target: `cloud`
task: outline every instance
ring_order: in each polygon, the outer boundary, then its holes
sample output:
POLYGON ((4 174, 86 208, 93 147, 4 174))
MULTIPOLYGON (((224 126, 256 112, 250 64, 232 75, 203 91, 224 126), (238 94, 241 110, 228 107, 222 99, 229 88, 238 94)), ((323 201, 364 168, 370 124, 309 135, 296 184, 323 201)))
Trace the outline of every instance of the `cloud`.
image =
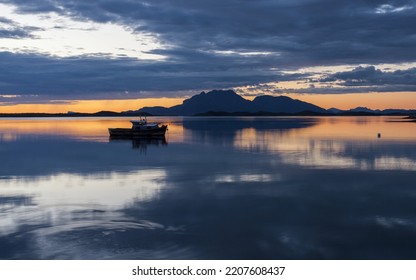
POLYGON ((0 94, 5 95, 17 94, 21 96, 26 95, 35 96, 39 99, 68 99, 129 98, 150 97, 142 95, 147 91, 153 91, 156 96, 168 96, 178 91, 208 89, 218 87, 231 87, 243 84, 249 84, 277 79, 280 75, 274 71, 269 71, 258 69, 253 71, 255 65, 246 63, 243 58, 234 56, 226 57, 218 57, 212 54, 196 51, 188 55, 192 55, 196 65, 181 62, 183 54, 179 51, 175 53, 176 63, 161 61, 150 61, 128 58, 84 57, 59 58, 34 54, 15 54, 8 52, 0 53, 0 94))
POLYGON ((24 13, 29 13, 50 12, 62 12, 62 9, 59 8, 59 1, 49 0, 40 0, 36 1, 24 0, 11 0, 13 1, 5 0, 1 0, 0 3, 11 4, 16 5, 18 8, 19 12, 24 13))
POLYGON ((5 38, 21 39, 24 38, 34 38, 32 32, 39 30, 40 29, 30 26, 28 26, 24 27, 20 26, 15 22, 9 19, 2 17, 0 17, 0 39, 5 38))
POLYGON ((157 0, 146 3, 135 1, 96 1, 87 4, 83 1, 56 1, 55 10, 58 6, 76 16, 100 22, 114 21, 122 23, 138 30, 158 34, 161 40, 178 48, 208 50, 229 50, 278 52, 284 54, 283 62, 287 65, 314 64, 325 62, 340 63, 362 63, 361 59, 368 59, 367 63, 381 59, 404 60, 416 58, 413 49, 415 45, 413 27, 416 22, 414 1, 396 1, 396 6, 391 5, 392 9, 397 11, 393 13, 376 13, 380 6, 372 1, 333 1, 323 0, 290 2, 292 1, 240 1, 234 0, 225 2, 217 0, 206 2, 187 0, 175 1, 157 0), (381 52, 390 56, 380 57, 381 52), (397 8, 404 6, 408 8, 401 10, 397 8))
POLYGON ((287 65, 315 65, 321 63, 372 63, 376 62, 416 60, 414 31, 412 27, 416 24, 416 16, 415 1, 394 1, 395 5, 389 3, 382 5, 373 1, 347 1, 311 0, 294 2, 285 0, 279 1, 262 0, 258 1, 231 0, 224 3, 220 0, 204 1, 180 0, 181 1, 156 0, 148 2, 125 0, 120 1, 102 0, 87 2, 78 0, 60 1, 36 1, 36 7, 34 1, 12 0, 3 0, 2 2, 15 4, 20 12, 52 11, 64 13, 76 17, 101 22, 118 22, 133 29, 157 34, 160 40, 176 48, 223 51, 227 50, 282 53, 281 62, 287 65), (380 9, 393 12, 379 13, 380 9))
POLYGON ((360 86, 378 87, 379 91, 389 90, 393 89, 398 90, 416 90, 416 68, 410 68, 405 70, 387 71, 383 71, 373 66, 368 66, 366 67, 360 66, 350 71, 339 72, 329 75, 319 81, 322 82, 333 82, 345 87, 360 86))
MULTIPOLYGON (((34 66, 39 72, 32 76, 6 70, 8 87, 0 86, 1 93, 16 93, 16 80, 23 88, 21 92, 62 95, 84 91, 88 96, 121 91, 178 91, 236 87, 281 81, 287 78, 282 71, 318 66, 395 64, 416 62, 416 38, 413 27, 416 23, 416 0, 386 1, 382 3, 368 0, 340 1, 321 0, 281 1, 262 0, 256 1, 232 0, 227 1, 155 0, 147 2, 127 0, 100 0, 87 2, 78 0, 43 0, 39 1, 17 0, 0 0, 0 3, 14 5, 19 13, 40 13, 52 12, 83 21, 120 24, 133 32, 151 34, 160 42, 160 46, 147 52, 165 57, 163 61, 146 62, 124 58, 108 60, 104 54, 95 58, 81 57, 55 60, 51 57, 35 57, 28 53, 16 59, 21 63, 15 66, 21 70, 28 66, 24 58, 39 59, 50 68, 46 70, 34 66), (48 79, 49 84, 41 83, 42 79, 48 79)), ((395 83, 387 81, 393 91, 413 87, 411 83, 395 83)), ((319 92, 319 87, 304 89, 310 92, 319 92)), ((344 81, 341 85, 346 87, 352 85, 344 81)), ((374 84, 375 80, 368 80, 367 85, 374 84)), ((0 67, 5 69, 2 61, 0 67)))
POLYGON ((405 5, 403 6, 394 6, 390 4, 383 4, 378 7, 377 7, 375 12, 379 14, 392 13, 396 13, 404 11, 410 9, 412 9, 412 6, 405 5))

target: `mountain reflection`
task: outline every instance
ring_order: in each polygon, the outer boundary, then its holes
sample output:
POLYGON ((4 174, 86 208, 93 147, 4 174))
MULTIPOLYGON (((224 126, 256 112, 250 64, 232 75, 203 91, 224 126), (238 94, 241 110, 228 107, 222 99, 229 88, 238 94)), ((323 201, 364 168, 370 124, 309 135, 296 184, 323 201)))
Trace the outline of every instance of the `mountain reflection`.
POLYGON ((274 135, 280 135, 285 134, 292 130, 300 129, 315 125, 318 122, 312 118, 308 119, 300 118, 263 118, 243 117, 241 118, 204 118, 184 119, 183 124, 187 139, 196 142, 210 144, 232 145, 236 140, 241 139, 242 133, 244 133, 245 139, 249 139, 255 141, 257 134, 266 133, 271 133, 274 135))
POLYGON ((416 176, 416 131, 413 123, 390 122, 390 118, 187 118, 154 118, 170 125, 165 139, 109 140, 106 127, 128 124, 128 119, 85 120, 88 127, 76 131, 75 125, 61 125, 63 120, 49 120, 53 124, 31 124, 30 120, 0 120, 0 214, 0 259, 412 259, 416 258, 416 211, 414 191, 416 176))

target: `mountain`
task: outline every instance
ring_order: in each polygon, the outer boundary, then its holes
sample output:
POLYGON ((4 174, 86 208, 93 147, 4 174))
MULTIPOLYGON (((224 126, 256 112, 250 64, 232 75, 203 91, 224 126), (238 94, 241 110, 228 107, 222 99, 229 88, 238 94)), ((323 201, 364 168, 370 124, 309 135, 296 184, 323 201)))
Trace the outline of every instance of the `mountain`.
POLYGON ((348 112, 358 113, 362 113, 379 114, 380 112, 380 110, 373 110, 366 107, 356 107, 356 108, 348 110, 348 112))
POLYGON ((402 109, 386 109, 381 111, 381 113, 385 115, 412 115, 416 114, 416 110, 408 109, 410 110, 402 109))
POLYGON ((278 97, 273 96, 263 95, 264 96, 259 96, 255 98, 252 102, 252 107, 251 112, 257 112, 264 111, 262 112, 283 113, 297 113, 307 111, 319 113, 326 113, 326 110, 322 108, 312 104, 284 96, 276 96, 278 97))
POLYGON ((377 110, 370 109, 366 107, 359 107, 352 109, 344 111, 342 112, 345 114, 349 114, 349 113, 361 115, 367 114, 376 115, 408 115, 415 114, 416 110, 396 109, 386 109, 382 110, 376 109, 377 110))
POLYGON ((326 113, 325 109, 309 103, 283 96, 279 96, 275 97, 266 95, 257 97, 252 101, 245 99, 231 90, 213 90, 207 93, 203 92, 188 99, 184 100, 182 104, 167 108, 158 106, 156 107, 144 107, 136 111, 141 114, 146 113, 154 115, 194 115, 209 112, 223 112, 227 113, 244 112, 254 113, 258 112, 279 113, 289 113, 289 114, 305 112, 306 111, 314 113, 326 113))
POLYGON ((345 111, 337 108, 332 107, 332 108, 326 110, 329 112, 333 114, 339 114, 344 112, 345 111))

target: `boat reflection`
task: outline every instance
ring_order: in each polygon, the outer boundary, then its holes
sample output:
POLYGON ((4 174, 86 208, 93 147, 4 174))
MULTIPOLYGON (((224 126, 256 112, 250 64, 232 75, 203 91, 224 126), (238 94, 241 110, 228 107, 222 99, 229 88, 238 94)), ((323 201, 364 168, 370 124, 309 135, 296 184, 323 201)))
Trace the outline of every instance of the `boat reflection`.
POLYGON ((132 149, 137 149, 142 151, 146 151, 149 145, 150 146, 166 146, 168 143, 165 136, 163 135, 164 136, 150 137, 140 137, 130 138, 110 137, 109 140, 111 142, 122 142, 122 141, 126 142, 130 141, 132 144, 132 149))

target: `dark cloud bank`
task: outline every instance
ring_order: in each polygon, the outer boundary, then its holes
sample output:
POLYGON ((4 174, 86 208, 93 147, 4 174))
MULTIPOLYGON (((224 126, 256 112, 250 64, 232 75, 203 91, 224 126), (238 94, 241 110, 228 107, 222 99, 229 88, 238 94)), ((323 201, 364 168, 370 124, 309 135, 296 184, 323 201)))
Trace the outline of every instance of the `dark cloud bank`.
MULTIPOLYGON (((387 1, 383 2, 370 0, 339 1, 319 0, 278 1, 264 0, 257 1, 231 0, 193 1, 189 0, 115 1, 108 0, 88 1, 49 1, 0 0, 0 2, 16 5, 21 13, 57 12, 82 20, 119 23, 137 31, 155 34, 160 42, 171 47, 152 51, 152 53, 167 56, 165 61, 150 61, 125 58, 109 59, 104 56, 67 58, 59 58, 30 53, 22 54, 0 53, 0 94, 32 94, 51 96, 62 99, 69 98, 88 98, 119 97, 116 93, 125 91, 136 92, 136 98, 143 91, 152 91, 165 96, 174 91, 196 90, 216 88, 226 88, 270 82, 297 79, 296 75, 286 76, 282 71, 311 66, 345 65, 416 62, 416 30, 416 1, 387 1)), ((322 78, 319 82, 336 83, 344 86, 344 92, 352 92, 351 86, 368 86, 377 91, 399 91, 416 90, 415 68, 399 71, 381 71, 371 66, 357 68, 349 72, 335 73, 322 78)), ((6 31, 0 29, 0 37, 30 37, 30 31, 17 29, 6 31)))

